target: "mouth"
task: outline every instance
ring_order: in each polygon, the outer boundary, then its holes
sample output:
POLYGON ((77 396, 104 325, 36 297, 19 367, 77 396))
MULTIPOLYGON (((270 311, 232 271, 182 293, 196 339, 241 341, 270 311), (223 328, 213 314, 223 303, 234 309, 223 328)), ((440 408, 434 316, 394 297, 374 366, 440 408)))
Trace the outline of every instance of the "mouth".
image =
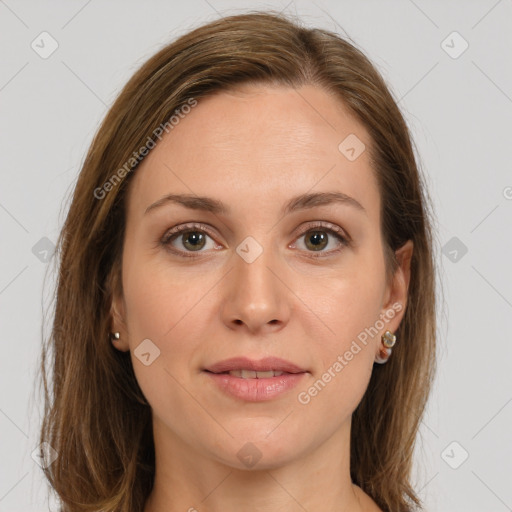
POLYGON ((277 377, 289 372, 277 371, 273 370, 263 371, 258 371, 243 369, 239 370, 234 370, 222 372, 209 372, 217 375, 221 375, 225 374, 244 379, 261 379, 277 377))
POLYGON ((234 376, 244 378, 267 378, 286 373, 290 374, 305 373, 307 370, 289 361, 275 357, 267 357, 259 360, 255 360, 244 357, 237 357, 218 362, 207 367, 203 370, 218 374, 236 372, 240 372, 234 376), (273 375, 269 374, 273 371, 273 375), (262 375, 259 377, 258 374, 262 375))
POLYGON ((281 396, 296 386, 304 377, 308 371, 291 362, 278 358, 266 358, 259 360, 253 360, 246 358, 234 358, 213 364, 202 370, 216 384, 218 389, 231 396, 241 400, 254 402, 271 400, 281 396))

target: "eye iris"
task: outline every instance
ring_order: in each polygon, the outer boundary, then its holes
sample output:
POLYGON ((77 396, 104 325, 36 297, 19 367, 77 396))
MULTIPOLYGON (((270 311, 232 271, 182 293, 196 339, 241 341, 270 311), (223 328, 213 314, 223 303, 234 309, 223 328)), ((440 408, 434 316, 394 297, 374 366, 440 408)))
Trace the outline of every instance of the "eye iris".
MULTIPOLYGON (((204 233, 197 231, 188 231, 181 234, 183 244, 188 250, 195 251, 202 249, 205 245, 206 241, 204 233)), ((325 248, 328 242, 328 236, 325 231, 309 231, 309 236, 306 236, 306 246, 313 251, 319 251, 325 248)))
POLYGON ((190 231, 182 235, 183 245, 189 249, 194 251, 202 248, 205 244, 205 238, 204 234, 196 231, 190 231))
POLYGON ((320 231, 312 231, 310 235, 306 237, 306 245, 308 248, 313 248, 314 252, 324 248, 326 245, 328 240, 328 236, 324 232, 320 231), (312 242, 312 247, 309 244, 309 242, 312 242))

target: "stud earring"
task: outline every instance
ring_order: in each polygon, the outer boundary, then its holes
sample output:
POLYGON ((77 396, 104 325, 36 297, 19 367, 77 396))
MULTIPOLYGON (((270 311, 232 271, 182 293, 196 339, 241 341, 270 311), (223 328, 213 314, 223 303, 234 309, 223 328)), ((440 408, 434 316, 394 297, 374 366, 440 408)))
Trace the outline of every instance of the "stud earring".
POLYGON ((114 340, 114 341, 118 341, 120 338, 120 333, 118 332, 112 332, 114 333, 110 333, 110 338, 114 340))
POLYGON ((388 329, 381 337, 382 346, 380 347, 379 354, 375 357, 375 361, 379 364, 385 364, 388 360, 391 355, 392 351, 392 347, 394 347, 396 340, 396 336, 391 332, 388 329))

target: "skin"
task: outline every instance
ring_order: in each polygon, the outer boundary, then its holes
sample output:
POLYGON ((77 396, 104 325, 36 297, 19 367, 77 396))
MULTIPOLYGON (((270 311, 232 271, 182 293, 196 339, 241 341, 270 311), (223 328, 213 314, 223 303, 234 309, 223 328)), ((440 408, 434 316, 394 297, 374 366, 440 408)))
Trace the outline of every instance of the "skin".
POLYGON ((314 85, 297 89, 253 85, 199 99, 196 107, 153 149, 136 171, 129 189, 122 271, 123 292, 115 295, 112 305, 112 329, 122 334, 115 348, 130 352, 137 380, 152 409, 156 456, 155 485, 144 512, 171 511, 352 511, 379 511, 377 505, 350 480, 349 464, 351 416, 367 387, 384 330, 397 331, 405 308, 410 271, 411 240, 397 252, 400 267, 391 281, 386 282, 382 236, 380 232, 380 196, 367 151, 351 162, 337 149, 340 142, 353 133, 369 148, 371 141, 366 130, 336 98, 314 85), (247 402, 224 394, 201 369, 236 355, 256 359, 276 355, 308 370, 299 386, 268 402, 247 402), (398 303, 403 307, 353 358, 308 404, 298 402, 298 393, 310 388, 362 332, 398 303), (338 203, 305 209, 282 216, 281 209, 290 198, 303 193, 340 191, 356 199, 366 211, 338 203), (230 214, 215 214, 168 203, 145 214, 147 207, 171 192, 213 197, 230 208, 230 214), (199 252, 190 250, 190 238, 179 234, 172 243, 176 251, 197 256, 191 259, 171 252, 159 243, 170 228, 191 222, 206 224, 213 232, 199 252), (315 220, 333 224, 350 236, 350 245, 341 246, 333 234, 315 226, 330 240, 321 251, 327 256, 313 260, 310 254, 319 254, 306 243, 315 220), (254 238, 264 250, 256 260, 248 264, 235 250, 248 235, 254 238), (150 339, 161 353, 149 366, 144 365, 133 353, 143 339, 150 339), (249 441, 262 456, 255 466, 248 468, 236 454, 249 441))

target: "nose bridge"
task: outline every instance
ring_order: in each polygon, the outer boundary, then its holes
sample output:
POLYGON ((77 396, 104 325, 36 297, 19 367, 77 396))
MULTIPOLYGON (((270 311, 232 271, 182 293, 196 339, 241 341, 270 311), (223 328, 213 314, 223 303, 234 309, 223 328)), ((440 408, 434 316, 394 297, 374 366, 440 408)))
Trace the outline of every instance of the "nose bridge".
POLYGON ((271 244, 271 236, 266 236, 264 245, 252 237, 247 237, 237 246, 234 258, 234 268, 230 278, 232 283, 227 287, 229 291, 225 299, 225 321, 231 325, 244 323, 252 332, 267 325, 284 324, 288 319, 288 309, 286 294, 286 288, 276 276, 279 272, 279 266, 278 256, 273 250, 271 244))
POLYGON ((268 307, 276 298, 277 292, 274 274, 269 270, 275 263, 276 258, 271 249, 268 236, 264 247, 252 237, 248 237, 237 247, 236 274, 236 278, 238 283, 237 290, 241 299, 245 294, 245 302, 255 308, 268 307))

